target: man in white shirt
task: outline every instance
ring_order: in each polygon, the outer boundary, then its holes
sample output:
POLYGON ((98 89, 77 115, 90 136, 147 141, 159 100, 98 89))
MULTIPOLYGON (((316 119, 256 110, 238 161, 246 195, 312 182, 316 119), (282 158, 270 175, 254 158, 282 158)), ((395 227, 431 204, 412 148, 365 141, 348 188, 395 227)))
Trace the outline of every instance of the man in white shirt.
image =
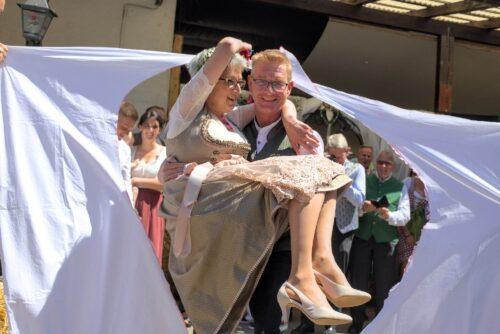
POLYGON ((131 181, 131 150, 129 145, 124 140, 133 129, 138 118, 138 114, 132 103, 125 101, 123 101, 120 106, 117 123, 118 151, 119 154, 120 168, 130 200, 133 201, 133 195, 131 181))

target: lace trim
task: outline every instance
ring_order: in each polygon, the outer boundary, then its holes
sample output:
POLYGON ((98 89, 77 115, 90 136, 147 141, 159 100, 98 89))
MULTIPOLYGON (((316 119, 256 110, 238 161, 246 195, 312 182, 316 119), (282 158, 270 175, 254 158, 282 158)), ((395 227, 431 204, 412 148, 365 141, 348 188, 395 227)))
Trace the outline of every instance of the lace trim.
MULTIPOLYGON (((251 147, 249 143, 237 143, 233 141, 218 139, 213 136, 208 129, 210 122, 215 121, 209 117, 205 115, 202 119, 200 126, 200 132, 202 140, 211 145, 220 147, 224 149, 230 149, 233 153, 241 156, 246 157, 250 151, 251 147)), ((211 158, 211 160, 215 160, 215 158, 211 158)), ((211 161, 212 163, 215 161, 211 161)))
POLYGON ((252 162, 242 163, 230 166, 221 164, 217 164, 213 170, 209 173, 208 179, 212 180, 226 178, 234 176, 241 178, 259 182, 265 187, 271 190, 280 203, 295 198, 302 202, 308 202, 314 195, 317 191, 327 191, 336 190, 351 183, 351 179, 346 175, 342 166, 318 155, 274 157, 252 162))

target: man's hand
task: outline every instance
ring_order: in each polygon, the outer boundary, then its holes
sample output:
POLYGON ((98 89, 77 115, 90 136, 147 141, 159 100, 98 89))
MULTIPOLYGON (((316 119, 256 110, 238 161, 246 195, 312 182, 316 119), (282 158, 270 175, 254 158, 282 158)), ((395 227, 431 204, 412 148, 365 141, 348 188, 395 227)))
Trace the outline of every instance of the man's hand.
POLYGON ((380 218, 387 221, 389 218, 389 214, 390 212, 388 208, 382 207, 377 210, 380 218))
POLYGON ((8 51, 8 47, 5 45, 1 43, 0 44, 0 63, 3 62, 6 57, 8 51))
POLYGON ((198 164, 195 162, 190 163, 186 164, 184 168, 183 175, 188 176, 191 174, 194 169, 198 164))
POLYGON ((171 156, 165 159, 160 167, 158 174, 158 179, 162 184, 170 180, 175 179, 181 175, 185 175, 184 174, 187 163, 182 163, 176 162, 174 157, 171 156))
POLYGON ((376 207, 370 202, 372 201, 364 201, 363 206, 363 212, 366 213, 372 212, 376 210, 376 207))
POLYGON ((300 121, 297 121, 291 125, 286 127, 288 137, 294 151, 298 154, 300 154, 301 148, 311 154, 316 153, 316 150, 319 145, 319 141, 314 134, 312 128, 308 125, 300 121))

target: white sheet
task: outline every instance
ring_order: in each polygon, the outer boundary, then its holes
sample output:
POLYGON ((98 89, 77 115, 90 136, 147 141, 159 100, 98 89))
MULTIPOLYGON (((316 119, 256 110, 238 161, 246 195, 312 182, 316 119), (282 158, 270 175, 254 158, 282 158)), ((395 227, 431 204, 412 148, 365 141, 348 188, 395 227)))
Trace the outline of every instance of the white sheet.
MULTIPOLYGON (((177 333, 184 330, 161 272, 155 262, 154 254, 127 200, 119 170, 115 132, 116 110, 125 93, 141 81, 163 70, 187 62, 191 56, 141 51, 89 48, 11 48, 7 62, 0 72, 1 131, 0 142, 0 231, 7 300, 13 333, 177 333)), ((404 279, 391 293, 382 312, 364 332, 381 334, 424 333, 495 333, 499 327, 500 268, 497 257, 500 253, 499 180, 500 125, 406 110, 311 83, 299 67, 295 66, 294 77, 300 89, 336 107, 361 122, 392 144, 421 174, 428 186, 431 203, 431 221, 426 227, 412 263, 404 279)))
POLYGON ((121 100, 135 85, 159 72, 189 60, 190 56, 141 51, 91 48, 37 48, 11 47, 6 62, 0 69, 0 219, 1 251, 5 283, 5 292, 12 333, 56 334, 61 333, 182 333, 186 330, 148 240, 128 198, 119 169, 116 127, 117 111, 121 100))
POLYGON ((460 118, 406 110, 377 101, 344 93, 311 82, 295 60, 294 65, 294 80, 298 88, 335 107, 362 123, 392 145, 415 169, 423 178, 428 187, 431 213, 431 220, 426 226, 409 268, 401 283, 392 290, 381 312, 363 332, 367 334, 444 334, 499 333, 500 329, 500 264, 500 186, 498 177, 500 173, 500 124, 465 120, 460 118))

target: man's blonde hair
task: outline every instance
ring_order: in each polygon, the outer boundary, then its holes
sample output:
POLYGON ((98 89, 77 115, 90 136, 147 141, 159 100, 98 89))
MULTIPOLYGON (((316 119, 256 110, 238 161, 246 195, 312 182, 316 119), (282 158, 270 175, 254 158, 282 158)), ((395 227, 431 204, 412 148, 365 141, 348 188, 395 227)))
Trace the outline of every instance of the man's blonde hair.
POLYGON ((274 63, 279 64, 283 64, 286 66, 287 80, 290 81, 292 80, 292 65, 290 61, 286 55, 277 49, 269 49, 257 53, 252 56, 252 67, 261 62, 265 62, 265 61, 274 63))

